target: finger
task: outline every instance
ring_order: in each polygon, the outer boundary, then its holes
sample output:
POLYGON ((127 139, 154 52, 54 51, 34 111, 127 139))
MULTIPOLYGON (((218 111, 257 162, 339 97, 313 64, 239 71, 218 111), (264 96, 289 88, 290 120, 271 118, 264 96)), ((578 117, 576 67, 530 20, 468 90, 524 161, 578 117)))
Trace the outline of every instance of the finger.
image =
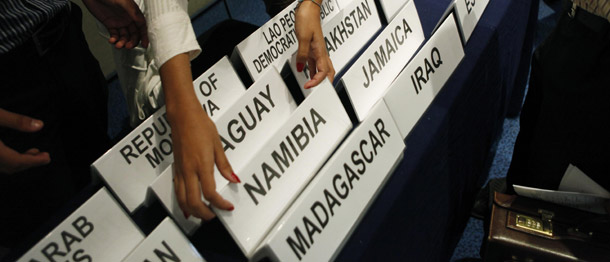
POLYGON ((131 23, 128 27, 129 33, 129 40, 126 44, 125 46, 127 49, 131 49, 138 45, 140 41, 140 36, 135 25, 136 24, 131 23))
POLYGON ((109 43, 111 44, 115 44, 119 39, 119 31, 115 28, 111 28, 113 29, 108 29, 109 34, 110 36, 108 40, 109 43))
POLYGON ((314 79, 313 78, 316 74, 321 68, 318 68, 317 64, 315 59, 311 58, 309 58, 308 61, 308 66, 310 77, 310 79, 314 79))
POLYGON ((43 128, 44 123, 40 120, 19 114, 8 111, 0 108, 0 126, 6 127, 20 131, 27 132, 34 132, 38 131, 43 128))
POLYGON ((234 172, 227 158, 222 145, 219 139, 215 139, 214 151, 214 155, 216 163, 217 168, 224 178, 233 183, 239 183, 241 182, 234 172))
POLYGON ((205 168, 201 170, 199 175, 199 179, 201 183, 201 188, 205 199, 210 202, 211 205, 217 208, 230 211, 234 209, 233 205, 228 201, 221 196, 216 190, 215 180, 213 170, 213 165, 205 168))
POLYGON ((180 208, 183 212, 184 217, 187 219, 189 218, 190 214, 187 203, 186 196, 184 180, 180 170, 178 169, 176 165, 172 164, 173 171, 174 175, 173 179, 174 189, 177 201, 180 208))
POLYGON ((51 161, 49 154, 46 152, 40 152, 36 154, 21 154, 6 146, 0 142, 0 172, 10 174, 22 171, 31 168, 47 164, 51 161))
POLYGON ((329 80, 331 83, 331 85, 334 81, 334 78, 336 73, 334 67, 330 58, 328 56, 327 59, 327 63, 329 66, 329 71, 327 75, 328 75, 329 80))
POLYGON ((138 28, 140 34, 140 38, 141 44, 144 48, 147 48, 149 44, 149 42, 147 28, 146 24, 145 23, 141 25, 136 25, 138 28))
POLYGON ((127 42, 127 41, 129 38, 129 34, 127 28, 123 27, 122 27, 120 28, 119 29, 119 40, 116 42, 115 47, 119 49, 123 48, 127 42))
POLYGON ((40 150, 36 148, 32 148, 28 150, 23 154, 37 155, 36 154, 40 153, 40 150))
POLYGON ((302 72, 306 61, 307 61, 310 47, 310 43, 311 39, 301 38, 299 38, 298 42, 298 49, 296 59, 297 72, 302 72))
POLYGON ((200 186, 197 175, 193 173, 189 174, 184 174, 186 194, 186 200, 188 208, 192 215, 203 219, 207 221, 213 219, 215 215, 203 202, 201 199, 201 191, 200 186))
POLYGON ((316 86, 319 84, 327 77, 328 73, 328 66, 324 61, 326 60, 321 60, 319 64, 316 67, 320 70, 312 76, 311 77, 310 81, 306 82, 304 86, 305 90, 316 86))

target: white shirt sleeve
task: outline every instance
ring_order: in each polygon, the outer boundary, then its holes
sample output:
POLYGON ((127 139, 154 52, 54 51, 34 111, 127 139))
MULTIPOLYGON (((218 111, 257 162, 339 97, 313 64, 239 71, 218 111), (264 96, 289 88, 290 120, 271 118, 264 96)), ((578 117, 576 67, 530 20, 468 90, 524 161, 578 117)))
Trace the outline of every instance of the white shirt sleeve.
POLYGON ((190 60, 194 59, 201 53, 201 49, 196 39, 187 9, 188 4, 187 0, 144 0, 144 10, 148 28, 148 34, 152 50, 153 58, 159 68, 166 62, 173 57, 179 54, 188 53, 190 60))

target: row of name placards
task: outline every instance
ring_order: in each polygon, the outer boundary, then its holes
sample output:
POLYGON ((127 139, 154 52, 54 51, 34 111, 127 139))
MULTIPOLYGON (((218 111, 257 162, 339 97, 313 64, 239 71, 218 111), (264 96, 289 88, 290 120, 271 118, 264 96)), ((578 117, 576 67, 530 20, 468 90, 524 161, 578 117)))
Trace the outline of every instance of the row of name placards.
MULTIPOLYGON (((129 212, 133 212, 145 202, 147 187, 173 162, 170 125, 167 121, 164 108, 162 108, 121 141, 111 150, 95 162, 91 167, 97 172, 119 197, 129 212)), ((380 97, 424 40, 417 12, 414 3, 410 0, 401 10, 381 34, 346 73, 342 80, 347 90, 355 111, 360 120, 380 97)), ((223 59, 194 82, 196 92, 202 106, 213 119, 225 108, 229 107, 245 92, 245 88, 227 59, 223 59)), ((365 25, 367 21, 375 21, 369 27, 374 30, 365 30, 369 36, 375 33, 379 21, 374 3, 370 0, 353 0, 340 12, 335 1, 325 1, 328 11, 325 17, 331 20, 328 24, 327 46, 333 46, 337 41, 329 40, 345 34, 341 31, 350 31, 344 26, 351 23, 365 25), (338 20, 338 24, 331 23, 338 20)), ((288 30, 294 30, 294 6, 291 5, 266 25, 267 31, 282 24, 288 30)), ((471 6, 471 16, 465 16, 463 24, 475 24, 485 7, 485 3, 471 6)), ((225 146, 232 147, 234 142, 242 138, 234 135, 224 136, 225 146)), ((248 39, 261 39, 260 34, 264 35, 266 30, 262 27, 248 39)), ((355 43, 347 46, 355 46, 348 53, 357 53, 363 43, 355 43)), ((341 61, 352 59, 348 54, 332 60, 341 61)), ((253 46, 262 46, 258 44, 247 45, 245 39, 240 45, 253 46)), ((347 39, 366 39, 366 37, 356 36, 347 39)), ((260 73, 257 79, 265 75, 269 70, 260 73)), ((335 63, 344 66, 345 63, 335 63)))
MULTIPOLYGON (((342 79, 360 123, 350 134, 352 124, 331 83, 327 80, 315 88, 298 108, 272 61, 257 71, 255 58, 245 59, 245 51, 239 51, 245 65, 252 61, 253 70, 248 69, 255 83, 246 90, 228 59, 224 58, 193 82, 197 96, 206 112, 215 122, 227 157, 243 183, 230 184, 216 171, 215 176, 217 189, 223 197, 234 204, 235 211, 214 210, 247 258, 267 257, 273 260, 330 260, 342 245, 401 157, 405 146, 403 140, 451 75, 464 55, 457 23, 453 13, 449 15, 425 44, 419 17, 413 1, 409 1, 392 14, 393 18, 349 68, 349 62, 381 28, 380 20, 373 0, 327 1, 323 9, 325 19, 323 24, 327 47, 340 48, 345 55, 331 52, 331 59, 347 71, 342 79)), ((92 169, 102 178, 128 211, 124 212, 105 188, 101 190, 24 256, 20 261, 50 261, 70 259, 78 261, 120 261, 128 256, 138 261, 163 257, 191 257, 197 261, 201 259, 181 231, 191 234, 201 225, 200 219, 184 217, 177 203, 173 190, 171 129, 163 107, 139 126, 93 164, 92 169), (148 242, 127 215, 155 198, 159 199, 174 221, 166 219, 159 226, 160 233, 152 233, 148 242), (104 243, 105 249, 97 245, 86 246, 88 242, 104 243), (166 235, 169 240, 153 235, 166 235)), ((294 35, 294 5, 290 6, 238 46, 236 50, 249 50, 248 46, 282 46, 284 56, 273 59, 286 61, 296 50, 296 44, 284 46, 294 35), (250 42, 257 37, 266 44, 250 42)), ((393 6, 398 3, 381 3, 388 17, 386 5, 393 6)), ((471 11, 477 20, 483 11, 471 11)))
POLYGON ((104 187, 102 188, 44 238, 38 242, 35 246, 18 260, 24 262, 84 261, 88 262, 97 261, 193 261, 204 261, 203 259, 171 219, 167 218, 160 223, 155 230, 145 238, 141 231, 104 187))

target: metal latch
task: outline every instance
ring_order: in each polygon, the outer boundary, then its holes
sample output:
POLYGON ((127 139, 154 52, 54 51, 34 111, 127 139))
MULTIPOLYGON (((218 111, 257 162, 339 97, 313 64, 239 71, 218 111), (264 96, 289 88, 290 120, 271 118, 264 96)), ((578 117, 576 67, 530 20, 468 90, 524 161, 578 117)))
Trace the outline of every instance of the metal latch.
POLYGON ((546 210, 538 210, 538 213, 541 214, 541 218, 536 218, 520 214, 516 214, 516 221, 515 225, 520 228, 523 228, 529 230, 552 237, 553 235, 552 217, 554 216, 554 213, 546 210))

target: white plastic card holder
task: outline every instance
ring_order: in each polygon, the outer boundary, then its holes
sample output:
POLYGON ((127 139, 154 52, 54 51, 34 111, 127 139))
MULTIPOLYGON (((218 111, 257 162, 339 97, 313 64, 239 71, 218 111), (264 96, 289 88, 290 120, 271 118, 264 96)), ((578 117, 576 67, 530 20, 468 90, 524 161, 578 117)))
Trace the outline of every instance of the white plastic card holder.
MULTIPOLYGON (((115 193, 131 214, 146 202, 148 185, 173 162, 173 147, 171 139, 171 128, 166 115, 166 108, 162 107, 92 164, 92 170, 103 178, 111 191, 115 193)), ((218 114, 225 108, 229 107, 241 94, 245 93, 245 88, 230 63, 227 57, 223 58, 194 81, 195 92, 203 107, 210 116, 218 114)))
POLYGON ((125 262, 160 261, 161 262, 167 261, 196 262, 201 262, 205 261, 199 253, 186 237, 182 233, 170 218, 166 217, 128 256, 122 261, 125 262))
POLYGON ((411 1, 404 6, 388 26, 378 35, 376 39, 364 52, 345 74, 341 79, 346 89, 352 105, 357 116, 360 121, 367 115, 375 103, 382 98, 384 93, 408 62, 413 56, 424 41, 425 38, 417 10, 413 1, 411 1))
POLYGON ((383 101, 381 99, 368 116, 349 136, 302 193, 264 240, 254 256, 255 261, 266 257, 273 261, 332 261, 359 222, 396 165, 402 157, 405 146, 400 133, 383 101))
POLYGON ((144 239, 144 235, 117 202, 103 187, 25 254, 17 261, 111 261, 109 262, 120 261, 126 256, 144 239))
MULTIPOLYGON (((354 0, 346 6, 332 19, 323 25, 322 27, 327 50, 336 72, 341 72, 347 65, 369 41, 382 27, 374 0, 354 0)), ((296 68, 296 54, 291 57, 289 63, 290 67, 304 95, 307 96, 311 93, 311 89, 307 90, 303 88, 305 83, 310 80, 309 69, 307 65, 302 72, 298 72, 296 68)))
POLYGON ((411 0, 380 0, 380 3, 386 19, 388 22, 392 21, 398 12, 406 3, 410 1, 411 0))
POLYGON ((488 4, 490 0, 454 0, 457 12, 457 16, 463 37, 464 43, 468 41, 480 19, 488 4))
POLYGON ((214 210, 245 255, 249 258, 258 244, 317 171, 351 128, 351 122, 340 101, 338 96, 328 80, 324 80, 304 102, 298 107, 289 120, 278 131, 273 134, 262 149, 254 153, 254 157, 242 168, 238 170, 242 182, 238 184, 230 184, 219 192, 224 198, 234 204, 234 211, 214 210))
MULTIPOLYGON (((275 69, 269 70, 257 81, 230 107, 226 109, 219 115, 212 117, 217 128, 227 158, 235 171, 240 170, 261 148, 274 132, 280 128, 290 117, 297 107, 297 105, 281 77, 275 69)), ((200 226, 201 220, 192 217, 186 218, 179 207, 174 192, 173 179, 173 170, 171 166, 151 184, 151 189, 178 224, 187 234, 191 234, 200 226)), ((216 186, 218 192, 228 184, 227 179, 222 176, 218 170, 214 167, 216 186)))
MULTIPOLYGON (((298 42, 295 30, 295 9, 297 6, 297 1, 295 1, 241 42, 236 46, 235 50, 241 59, 252 79, 256 82, 268 68, 275 67, 278 71, 298 48, 298 42)), ((336 4, 336 0, 328 0, 323 2, 323 7, 320 15, 322 24, 333 17, 338 13, 339 9, 336 4)))
POLYGON ((384 95, 384 99, 399 128, 404 139, 407 136, 422 115, 457 67, 464 56, 464 53, 457 27, 453 14, 450 14, 440 26, 439 28, 400 74, 384 95))

